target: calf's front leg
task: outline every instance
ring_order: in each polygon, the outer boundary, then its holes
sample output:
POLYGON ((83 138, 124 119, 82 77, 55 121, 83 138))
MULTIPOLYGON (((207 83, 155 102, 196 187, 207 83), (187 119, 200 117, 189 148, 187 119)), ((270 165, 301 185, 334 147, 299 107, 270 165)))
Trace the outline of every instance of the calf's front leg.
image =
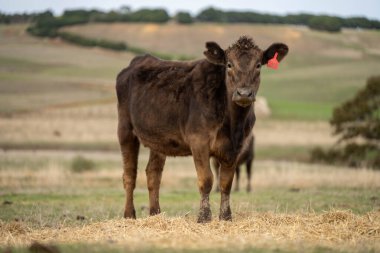
POLYGON ((221 166, 220 173, 220 183, 221 199, 220 210, 219 219, 222 220, 230 221, 232 220, 232 216, 230 206, 230 201, 229 201, 231 189, 232 184, 235 171, 235 167, 233 166, 226 166, 222 164, 221 166))
POLYGON ((212 217, 209 200, 209 195, 212 189, 213 183, 213 175, 210 167, 209 156, 209 151, 204 147, 192 148, 192 152, 195 165, 197 173, 198 181, 198 185, 199 191, 201 195, 200 208, 197 222, 202 223, 211 222, 212 217))

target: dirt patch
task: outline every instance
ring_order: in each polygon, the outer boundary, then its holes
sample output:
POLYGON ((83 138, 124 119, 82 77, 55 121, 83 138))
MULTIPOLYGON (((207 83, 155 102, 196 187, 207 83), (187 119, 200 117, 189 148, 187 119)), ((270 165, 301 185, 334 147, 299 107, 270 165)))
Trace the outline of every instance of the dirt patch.
POLYGON ((159 25, 155 24, 147 24, 143 26, 142 31, 144 33, 154 33, 158 31, 159 29, 159 25))
POLYGON ((362 59, 363 57, 363 52, 359 50, 352 49, 346 48, 348 49, 341 49, 343 48, 338 49, 338 48, 333 49, 329 48, 331 49, 326 49, 321 51, 320 54, 327 57, 335 58, 354 59, 362 59))
POLYGON ((290 145, 295 146, 331 146, 336 142, 337 138, 332 135, 332 130, 328 122, 312 122, 290 121, 281 121, 261 119, 257 121, 253 130, 256 138, 256 142, 257 146, 285 146, 289 147, 290 145))

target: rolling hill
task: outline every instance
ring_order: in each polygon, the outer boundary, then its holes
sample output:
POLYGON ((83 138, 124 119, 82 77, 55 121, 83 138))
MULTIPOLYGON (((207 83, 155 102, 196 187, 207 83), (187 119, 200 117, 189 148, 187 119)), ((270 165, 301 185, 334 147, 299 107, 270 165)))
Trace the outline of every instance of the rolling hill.
POLYGON ((252 36, 259 46, 264 49, 273 42, 281 41, 287 43, 290 48, 290 53, 278 72, 264 69, 260 94, 267 97, 276 118, 309 120, 310 119, 326 120, 330 117, 332 108, 353 95, 365 82, 368 77, 379 73, 380 65, 380 33, 376 31, 344 29, 342 33, 330 33, 311 31, 305 27, 295 26, 269 25, 235 24, 220 24, 198 23, 191 25, 180 25, 172 23, 164 24, 139 24, 115 23, 111 24, 90 24, 67 27, 63 30, 92 38, 103 38, 108 40, 123 41, 129 45, 157 52, 191 56, 201 59, 205 41, 216 41, 225 48, 243 34, 252 36))

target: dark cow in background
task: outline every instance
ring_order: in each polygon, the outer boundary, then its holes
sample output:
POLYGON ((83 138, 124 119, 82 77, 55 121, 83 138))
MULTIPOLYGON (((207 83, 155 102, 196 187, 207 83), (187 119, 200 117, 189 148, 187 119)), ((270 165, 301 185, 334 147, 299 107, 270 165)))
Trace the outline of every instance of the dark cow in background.
POLYGON ((249 142, 255 121, 253 103, 259 88, 261 67, 276 55, 280 62, 288 52, 288 47, 281 43, 272 44, 267 50, 263 51, 248 37, 243 36, 225 51, 215 42, 206 42, 205 59, 189 62, 164 61, 149 55, 135 57, 128 67, 121 71, 117 78, 116 88, 118 101, 118 135, 124 166, 123 182, 126 193, 125 218, 136 218, 133 197, 136 182, 138 156, 140 142, 151 150, 146 170, 151 215, 160 213, 159 190, 163 168, 167 156, 185 156, 192 155, 197 173, 199 191, 201 196, 198 222, 208 222, 212 219, 209 198, 213 183, 213 176, 210 166, 210 158, 214 156, 220 164, 220 184, 221 198, 219 219, 224 220, 232 220, 229 197, 232 183, 239 156, 249 142))
MULTIPOLYGON (((247 180, 246 191, 249 192, 252 190, 251 183, 252 168, 252 164, 254 159, 254 135, 252 135, 251 139, 248 144, 246 149, 242 152, 237 163, 235 175, 235 186, 234 190, 239 192, 240 188, 240 166, 245 165, 246 167, 247 180)), ((219 162, 215 159, 211 159, 213 160, 213 164, 216 177, 216 186, 215 188, 218 193, 220 190, 219 183, 220 185, 219 174, 220 166, 219 162)))

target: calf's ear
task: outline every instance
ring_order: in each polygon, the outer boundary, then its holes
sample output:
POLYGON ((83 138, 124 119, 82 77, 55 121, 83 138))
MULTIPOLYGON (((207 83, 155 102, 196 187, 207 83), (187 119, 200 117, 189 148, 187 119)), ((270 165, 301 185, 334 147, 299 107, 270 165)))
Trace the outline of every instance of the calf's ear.
POLYGON ((204 52, 204 56, 205 54, 207 60, 212 63, 218 65, 225 65, 225 53, 224 51, 217 43, 213 42, 207 42, 206 45, 207 50, 205 51, 204 52))
POLYGON ((287 54, 289 50, 288 46, 286 44, 280 43, 274 43, 264 51, 263 55, 262 62, 263 65, 268 63, 268 61, 274 57, 277 52, 277 59, 279 63, 282 59, 284 59, 287 54))

